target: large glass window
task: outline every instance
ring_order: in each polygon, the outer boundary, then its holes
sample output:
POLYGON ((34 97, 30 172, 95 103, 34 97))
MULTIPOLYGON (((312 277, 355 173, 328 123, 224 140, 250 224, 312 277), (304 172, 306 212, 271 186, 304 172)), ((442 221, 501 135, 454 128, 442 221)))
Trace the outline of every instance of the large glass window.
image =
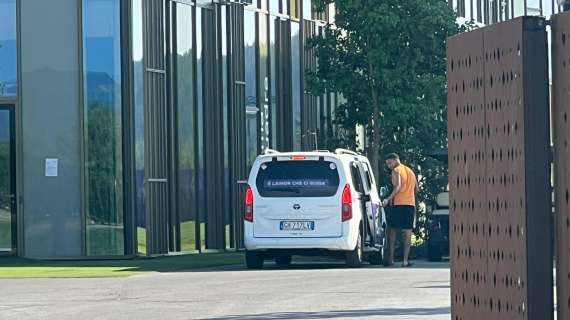
POLYGON ((281 0, 281 13, 286 14, 288 14, 289 10, 289 1, 291 0, 281 0))
POLYGON ((259 78, 260 107, 260 138, 261 152, 264 152, 270 145, 270 100, 269 93, 268 56, 269 50, 268 45, 268 16, 264 14, 258 14, 259 38, 259 78))
POLYGON ((124 254, 123 188, 121 102, 121 71, 120 0, 83 0, 83 39, 84 93, 86 161, 86 247, 88 255, 120 255, 124 254))
POLYGON ((189 251, 196 250, 196 191, 195 139, 194 82, 194 63, 192 27, 192 6, 176 3, 176 31, 174 65, 173 63, 176 94, 174 98, 177 110, 178 142, 177 140, 178 154, 178 208, 180 224, 181 246, 181 251, 189 251))
POLYGON ((259 192, 262 197, 329 197, 337 193, 339 185, 339 174, 335 163, 328 161, 311 161, 273 161, 265 163, 261 168, 256 179, 256 185, 259 192))
POLYGON ((303 0, 303 18, 308 20, 312 19, 312 1, 310 0, 303 0))
POLYGON ((0 96, 15 96, 17 93, 17 52, 16 29, 16 0, 0 0, 0 96))
POLYGON ((299 7, 298 2, 300 0, 290 0, 290 10, 289 15, 296 18, 299 18, 299 7))
MULTIPOLYGON (((540 15, 541 13, 541 9, 542 5, 541 4, 541 0, 528 0, 526 1, 527 5, 527 13, 530 15, 540 15)), ((551 0, 548 0, 544 2, 547 2, 551 0)))
POLYGON ((136 219, 137 231, 138 253, 147 254, 146 245, 146 216, 144 186, 145 172, 144 153, 144 76, 143 45, 142 0, 133 0, 132 7, 133 60, 134 115, 135 121, 135 170, 136 174, 135 178, 136 182, 136 219))
MULTIPOLYGON (((472 17, 471 19, 474 20, 479 21, 479 17, 480 11, 479 7, 480 7, 480 1, 474 0, 470 2, 471 7, 472 17)), ((509 13, 510 15, 510 12, 509 13)))
POLYGON ((295 151, 301 151, 301 138, 302 134, 301 123, 301 73, 300 50, 300 32, 299 23, 295 22, 291 22, 291 55, 292 77, 292 95, 293 129, 293 147, 295 151))
POLYGON ((14 173, 13 169, 14 158, 12 140, 13 142, 13 133, 11 129, 13 123, 10 109, 7 109, 0 105, 0 252, 9 252, 13 250, 14 242, 14 236, 13 229, 15 221, 13 204, 14 202, 12 197, 15 191, 13 181, 14 173))
POLYGON ((523 1, 514 1, 513 6, 514 4, 514 13, 515 17, 521 16, 525 14, 525 2, 523 1))
POLYGON ((262 10, 267 10, 268 8, 268 1, 272 2, 271 1, 273 0, 260 0, 258 1, 259 3, 259 8, 264 9, 262 10))
POLYGON ((280 11, 280 0, 269 0, 268 7, 269 5, 269 11, 273 13, 279 13, 280 11))
POLYGON ((545 0, 542 2, 543 8, 543 15, 547 17, 547 18, 554 14, 555 14, 554 9, 554 4, 557 2, 553 2, 549 0, 545 0))
POLYGON ((246 117, 246 131, 247 136, 246 145, 247 150, 246 151, 248 164, 252 164, 258 154, 258 120, 257 118, 259 110, 257 106, 256 63, 256 38, 255 13, 251 11, 244 11, 244 41, 245 69, 245 95, 246 117))
POLYGON ((329 92, 330 112, 331 121, 332 127, 331 125, 332 134, 336 136, 336 131, 337 127, 336 122, 337 102, 337 98, 335 93, 331 92, 329 92))

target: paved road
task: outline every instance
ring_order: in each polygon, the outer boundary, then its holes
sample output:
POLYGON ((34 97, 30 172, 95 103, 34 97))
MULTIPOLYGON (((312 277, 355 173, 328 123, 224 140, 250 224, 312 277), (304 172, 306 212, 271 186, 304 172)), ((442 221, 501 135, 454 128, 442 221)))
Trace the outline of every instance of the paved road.
POLYGON ((0 319, 155 319, 218 319, 222 320, 247 319, 409 319, 417 320, 434 319, 450 319, 449 284, 449 269, 446 263, 432 264, 419 262, 412 268, 407 269, 395 268, 367 267, 359 269, 345 269, 342 265, 317 263, 296 265, 289 269, 281 269, 274 267, 259 271, 248 271, 241 267, 197 271, 182 273, 165 273, 114 279, 38 279, 0 280, 0 319))

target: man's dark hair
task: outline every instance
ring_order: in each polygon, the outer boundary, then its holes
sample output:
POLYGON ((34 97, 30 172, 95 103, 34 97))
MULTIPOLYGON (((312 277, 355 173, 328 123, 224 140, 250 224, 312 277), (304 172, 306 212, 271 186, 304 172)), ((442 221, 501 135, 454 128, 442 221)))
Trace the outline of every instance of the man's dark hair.
POLYGON ((398 154, 394 153, 392 153, 388 154, 385 158, 385 160, 399 160, 400 158, 398 154))

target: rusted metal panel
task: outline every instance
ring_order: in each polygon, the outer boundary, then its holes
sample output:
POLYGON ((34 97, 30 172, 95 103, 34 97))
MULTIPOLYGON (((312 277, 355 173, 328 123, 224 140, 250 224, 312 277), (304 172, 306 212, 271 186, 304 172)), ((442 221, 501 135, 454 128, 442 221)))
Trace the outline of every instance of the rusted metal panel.
POLYGON ((450 169, 450 226, 452 255, 452 319, 551 319, 553 315, 551 242, 545 235, 550 233, 549 189, 548 79, 545 23, 544 19, 527 17, 513 20, 463 34, 448 40, 448 108, 450 169))
POLYGON ((569 191, 570 185, 570 149, 568 145, 570 138, 570 126, 568 118, 570 114, 570 13, 564 13, 552 17, 552 78, 553 88, 552 104, 554 135, 554 156, 555 208, 556 225, 557 303, 558 319, 570 319, 570 207, 569 203, 570 199, 569 191))
POLYGON ((484 135, 485 115, 484 86, 485 76, 484 71, 483 30, 477 30, 449 39, 447 48, 448 92, 449 177, 450 191, 450 225, 451 289, 452 311, 454 319, 468 319, 470 314, 483 316, 487 314, 487 309, 483 307, 484 299, 488 294, 486 252, 487 244, 480 221, 486 220, 487 211, 482 209, 487 200, 484 185, 485 175, 485 139, 484 135), (473 225, 478 225, 473 232, 473 225))

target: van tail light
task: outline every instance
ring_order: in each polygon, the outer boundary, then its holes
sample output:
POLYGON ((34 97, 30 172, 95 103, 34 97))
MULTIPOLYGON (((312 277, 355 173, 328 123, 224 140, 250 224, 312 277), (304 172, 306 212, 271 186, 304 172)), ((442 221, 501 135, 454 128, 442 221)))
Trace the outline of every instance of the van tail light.
POLYGON ((245 211, 244 220, 249 222, 253 222, 253 193, 252 189, 249 185, 246 190, 245 199, 245 211))
POLYGON ((352 200, 351 189, 349 184, 346 184, 343 191, 342 196, 342 222, 352 219, 353 214, 352 213, 352 200))

